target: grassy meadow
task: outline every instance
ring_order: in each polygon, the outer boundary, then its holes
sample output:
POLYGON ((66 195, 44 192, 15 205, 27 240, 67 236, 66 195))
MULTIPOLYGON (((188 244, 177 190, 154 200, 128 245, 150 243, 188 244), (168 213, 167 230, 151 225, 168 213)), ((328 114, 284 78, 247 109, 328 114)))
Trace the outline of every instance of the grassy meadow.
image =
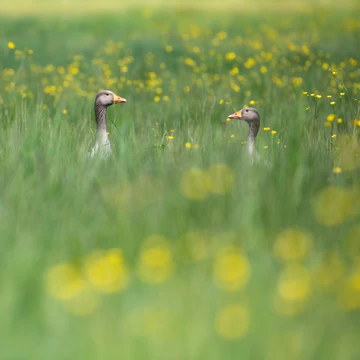
POLYGON ((150 7, 78 16, 16 16, 15 7, 3 3, 3 9, 12 8, 12 12, 2 12, 0 24, 0 317, 1 359, 185 359, 354 360, 359 358, 360 302, 360 32, 359 7, 332 8, 330 4, 318 10, 307 7, 274 11, 215 9, 189 9, 184 6, 158 10, 150 7), (128 101, 108 108, 108 131, 114 155, 107 160, 86 157, 95 140, 93 103, 97 91, 109 88, 128 101), (262 160, 251 165, 245 150, 248 124, 226 118, 246 105, 256 107, 262 116, 256 147, 262 160))

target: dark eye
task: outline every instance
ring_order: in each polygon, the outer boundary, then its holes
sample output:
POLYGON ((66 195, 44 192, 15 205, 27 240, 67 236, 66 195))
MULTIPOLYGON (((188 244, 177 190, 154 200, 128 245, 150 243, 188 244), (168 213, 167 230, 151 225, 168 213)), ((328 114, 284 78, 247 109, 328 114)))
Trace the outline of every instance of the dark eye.
POLYGON ((250 110, 246 109, 246 113, 247 112, 250 110))
POLYGON ((106 92, 106 96, 109 96, 111 94, 107 93, 106 92))

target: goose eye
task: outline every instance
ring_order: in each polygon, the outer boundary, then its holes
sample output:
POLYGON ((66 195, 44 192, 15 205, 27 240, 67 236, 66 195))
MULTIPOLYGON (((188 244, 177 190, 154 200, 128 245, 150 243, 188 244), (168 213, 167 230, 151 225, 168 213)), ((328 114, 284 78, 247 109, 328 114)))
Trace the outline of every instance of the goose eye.
POLYGON ((106 96, 109 96, 111 94, 107 93, 106 96))
POLYGON ((250 110, 246 109, 246 113, 247 112, 250 110))

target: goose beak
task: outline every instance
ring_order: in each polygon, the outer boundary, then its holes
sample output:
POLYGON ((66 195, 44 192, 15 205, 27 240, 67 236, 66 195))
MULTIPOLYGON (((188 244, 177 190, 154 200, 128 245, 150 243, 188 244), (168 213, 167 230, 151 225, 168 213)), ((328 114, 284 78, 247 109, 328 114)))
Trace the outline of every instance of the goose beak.
POLYGON ((114 95, 114 99, 113 99, 115 104, 120 103, 125 103, 126 101, 127 100, 115 94, 114 95))
POLYGON ((242 115, 241 111, 237 111, 239 112, 235 112, 235 113, 228 116, 229 119, 236 119, 240 120, 242 119, 242 115))

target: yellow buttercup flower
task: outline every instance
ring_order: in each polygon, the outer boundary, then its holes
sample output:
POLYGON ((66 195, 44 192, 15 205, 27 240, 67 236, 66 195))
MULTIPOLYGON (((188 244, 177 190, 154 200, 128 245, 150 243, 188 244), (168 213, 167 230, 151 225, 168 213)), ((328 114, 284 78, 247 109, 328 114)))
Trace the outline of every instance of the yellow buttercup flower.
POLYGON ((122 251, 119 248, 106 251, 97 251, 91 254, 86 258, 85 265, 85 273, 90 284, 97 290, 101 292, 108 293, 120 292, 126 288, 129 282, 129 274, 122 251))
POLYGON ((336 115, 334 114, 329 114, 326 119, 327 121, 331 122, 335 119, 336 115))
POLYGON ((305 257, 309 251, 312 244, 312 240, 311 236, 307 233, 297 228, 290 228, 283 231, 277 236, 276 241, 274 245, 274 252, 276 257, 283 261, 292 261, 299 260, 305 257))
POLYGON ((146 283, 153 284, 160 284, 165 282, 172 276, 174 268, 173 256, 168 241, 164 236, 158 235, 153 235, 146 239, 144 243, 139 257, 138 268, 138 273, 141 280, 146 283))
POLYGON ((235 52, 229 52, 225 54, 225 58, 227 61, 231 61, 235 59, 236 59, 236 55, 235 52))
POLYGON ((227 248, 221 249, 215 258, 213 266, 214 280, 216 285, 221 289, 231 292, 243 289, 246 286, 250 279, 251 271, 250 264, 248 260, 244 255, 240 248, 233 247, 229 247, 227 248))

